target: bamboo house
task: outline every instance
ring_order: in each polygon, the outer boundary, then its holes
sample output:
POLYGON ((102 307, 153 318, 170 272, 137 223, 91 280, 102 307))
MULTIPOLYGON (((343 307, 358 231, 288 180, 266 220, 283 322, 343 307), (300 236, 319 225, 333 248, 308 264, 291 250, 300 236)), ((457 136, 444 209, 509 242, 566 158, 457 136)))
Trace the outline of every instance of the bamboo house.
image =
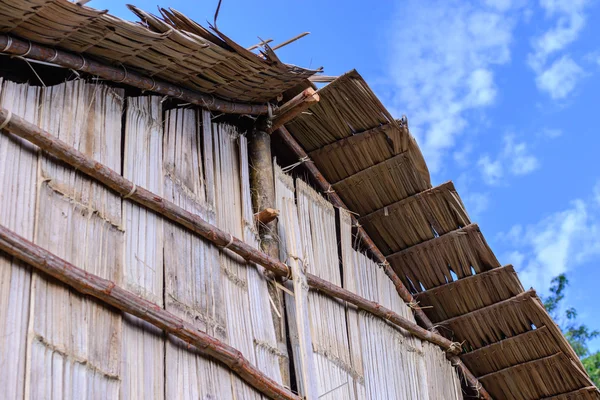
POLYGON ((139 21, 131 23, 104 12, 65 0, 0 0, 0 386, 6 399, 462 399, 600 399, 583 366, 533 290, 524 290, 512 265, 501 266, 451 182, 432 187, 426 163, 404 119, 394 119, 355 70, 334 79, 282 62, 267 42, 245 49, 214 27, 205 28, 174 9, 161 9, 158 16, 130 6, 139 21), (330 81, 317 90, 316 82, 330 81))

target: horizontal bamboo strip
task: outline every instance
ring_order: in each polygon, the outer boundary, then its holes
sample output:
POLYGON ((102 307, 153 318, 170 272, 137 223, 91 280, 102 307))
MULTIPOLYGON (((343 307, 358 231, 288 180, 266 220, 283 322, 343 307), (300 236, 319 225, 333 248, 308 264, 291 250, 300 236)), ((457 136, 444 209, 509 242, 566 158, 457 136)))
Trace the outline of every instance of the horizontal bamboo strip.
POLYGON ((301 399, 299 397, 269 378, 246 360, 240 351, 197 329, 191 324, 177 317, 156 304, 118 286, 113 282, 85 271, 73 265, 0 225, 0 249, 68 285, 83 294, 90 295, 120 310, 142 319, 194 346, 203 354, 218 360, 226 365, 250 385, 271 398, 282 399, 301 399))
POLYGON ((132 70, 128 70, 122 67, 116 67, 96 61, 80 54, 76 54, 27 41, 5 34, 0 34, 0 46, 3 50, 2 53, 14 56, 25 56, 30 59, 52 63, 67 68, 91 74, 113 82, 125 84, 144 90, 157 93, 179 99, 201 106, 205 109, 232 114, 248 114, 255 115, 266 114, 269 106, 246 103, 237 103, 221 99, 214 96, 187 89, 164 81, 145 76, 132 70))
MULTIPOLYGON (((143 188, 137 186, 114 171, 83 154, 37 126, 28 122, 4 109, 0 109, 0 128, 4 128, 14 134, 35 144, 48 153, 100 182, 125 197, 164 216, 172 221, 181 225, 198 234, 218 246, 225 247, 239 255, 248 261, 261 265, 281 277, 289 277, 289 269, 286 264, 260 251, 211 224, 199 216, 186 211, 173 203, 143 188)), ((342 296, 347 301, 358 307, 376 311, 378 316, 390 320, 389 314, 390 310, 381 311, 380 307, 347 291, 317 277, 313 276, 310 281, 318 289, 335 297, 342 296)), ((442 347, 446 350, 454 350, 456 345, 434 332, 424 335, 421 328, 416 324, 394 313, 393 320, 398 321, 398 325, 418 337, 438 345, 445 343, 442 347)))

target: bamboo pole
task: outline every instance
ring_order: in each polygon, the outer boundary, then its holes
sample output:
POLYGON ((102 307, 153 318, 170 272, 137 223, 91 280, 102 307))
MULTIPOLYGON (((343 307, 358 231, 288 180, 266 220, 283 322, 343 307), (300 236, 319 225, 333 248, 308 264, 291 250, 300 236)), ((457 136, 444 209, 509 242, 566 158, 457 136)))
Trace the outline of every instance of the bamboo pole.
MULTIPOLYGON (((271 136, 265 130, 267 122, 266 118, 262 117, 257 119, 256 123, 249 135, 248 146, 250 184, 252 199, 252 203, 258 225, 258 230, 260 238, 260 246, 262 251, 273 258, 279 258, 279 247, 276 218, 279 214, 279 210, 274 209, 275 205, 275 190, 273 166, 271 151, 271 136)), ((277 343, 284 348, 287 348, 285 328, 284 313, 284 299, 275 285, 269 284, 267 287, 271 298, 278 313, 272 313, 272 317, 275 328, 277 343)), ((280 357, 279 364, 284 384, 290 385, 289 358, 280 357)))
MULTIPOLYGON (((414 298, 388 263, 385 256, 380 251, 364 229, 360 225, 354 216, 352 216, 352 225, 357 228, 357 233, 366 249, 371 253, 380 264, 384 271, 393 283, 399 296, 410 306, 417 303, 414 298)), ((331 186, 327 180, 315 165, 311 162, 304 162, 306 169, 324 193, 326 193, 334 206, 347 209, 343 201, 338 194, 331 191, 331 186)), ((492 399, 489 394, 477 379, 462 362, 458 356, 454 355, 449 355, 449 359, 458 369, 467 383, 476 390, 480 398, 487 400, 492 399)), ((282 126, 277 129, 277 133, 293 152, 297 155, 299 159, 308 159, 308 155, 297 141, 293 137, 285 127, 282 126)), ((422 310, 417 307, 411 307, 416 317, 428 331, 437 336, 440 336, 435 329, 432 323, 422 310)), ((415 334, 412 330, 406 329, 413 334, 415 334)))
POLYGON ((21 56, 38 61, 47 62, 67 68, 87 73, 113 82, 125 84, 143 90, 157 93, 186 101, 212 111, 216 111, 231 114, 247 114, 254 115, 267 114, 268 106, 264 104, 237 103, 221 99, 211 95, 202 93, 181 87, 162 80, 156 80, 124 67, 115 67, 84 56, 80 54, 76 54, 27 41, 5 34, 0 34, 0 45, 1 53, 13 56, 21 56))
MULTIPOLYGON (((183 209, 171 202, 143 188, 137 186, 114 171, 63 142, 51 134, 0 107, 0 130, 4 129, 36 145, 49 154, 68 164, 127 198, 149 209, 194 232, 216 245, 231 250, 246 260, 260 265, 280 277, 289 277, 289 267, 278 259, 254 248, 239 239, 211 224, 202 218, 183 209)), ((348 302, 366 310, 371 310, 374 314, 393 322, 390 317, 411 334, 436 344, 445 343, 444 350, 457 351, 455 344, 435 332, 429 332, 431 335, 424 335, 420 326, 378 305, 313 275, 309 281, 316 288, 334 297, 341 296, 348 302)))
POLYGON ((81 293, 92 296, 113 307, 142 319, 175 336, 198 349, 202 354, 213 358, 223 363, 253 387, 268 396, 275 399, 288 399, 299 400, 300 398, 267 376, 249 362, 240 351, 197 329, 191 324, 177 317, 156 304, 118 286, 113 282, 90 273, 73 265, 0 225, 0 249, 22 261, 57 279, 81 293))
POLYGON ((312 105, 318 102, 320 98, 319 94, 312 88, 307 88, 279 108, 278 112, 271 121, 271 126, 268 130, 269 134, 273 132, 296 117, 296 116, 305 111, 312 105))

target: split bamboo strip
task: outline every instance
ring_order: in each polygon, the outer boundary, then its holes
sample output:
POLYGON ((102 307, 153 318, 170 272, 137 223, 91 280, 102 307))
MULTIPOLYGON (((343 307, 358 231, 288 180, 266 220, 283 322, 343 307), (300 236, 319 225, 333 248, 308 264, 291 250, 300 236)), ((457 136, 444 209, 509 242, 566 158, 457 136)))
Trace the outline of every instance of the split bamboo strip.
MULTIPOLYGON (((0 121, 4 121, 5 129, 37 145, 45 151, 104 184, 111 189, 185 227, 205 238, 218 246, 226 247, 248 261, 261 265, 279 276, 286 277, 289 273, 289 269, 286 264, 263 253, 230 234, 218 228, 198 215, 191 213, 143 188, 138 187, 112 170, 88 157, 64 143, 38 127, 9 112, 5 109, 0 109, 0 121)), ((307 281, 309 285, 331 296, 342 299, 392 322, 398 325, 424 340, 430 341, 446 349, 455 349, 453 343, 434 332, 430 332, 386 309, 375 303, 366 301, 360 297, 348 291, 311 274, 307 274, 307 281)), ((394 282, 397 291, 399 286, 394 282)), ((386 267, 386 275, 390 276, 386 267)), ((418 314, 421 310, 414 310, 418 314)))
POLYGON ((190 345, 194 346, 202 353, 223 363, 248 383, 266 395, 276 399, 300 399, 298 397, 269 378, 263 373, 248 362, 238 350, 198 330, 192 325, 170 313, 159 306, 144 299, 118 286, 113 282, 85 271, 67 262, 0 225, 0 249, 62 282, 83 294, 92 296, 116 308, 142 319, 179 338, 190 345))
POLYGON ((267 114, 268 106, 248 103, 237 103, 221 99, 214 96, 202 93, 169 83, 163 80, 158 80, 121 67, 115 67, 95 60, 82 55, 69 52, 22 40, 8 34, 0 34, 0 48, 4 49, 3 54, 18 56, 26 55, 29 59, 57 64, 63 67, 91 74, 113 82, 126 84, 144 90, 168 96, 198 105, 209 110, 233 114, 248 114, 252 115, 267 114))

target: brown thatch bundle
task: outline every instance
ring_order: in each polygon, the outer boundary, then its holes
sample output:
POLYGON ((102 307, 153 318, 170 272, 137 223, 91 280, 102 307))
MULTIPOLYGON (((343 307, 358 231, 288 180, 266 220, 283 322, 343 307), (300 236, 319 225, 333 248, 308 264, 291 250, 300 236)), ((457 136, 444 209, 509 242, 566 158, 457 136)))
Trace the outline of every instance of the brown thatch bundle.
POLYGON ((476 224, 471 224, 465 227, 405 249, 390 255, 386 258, 407 287, 416 292, 441 286, 453 281, 481 273, 500 266, 499 263, 476 224))

